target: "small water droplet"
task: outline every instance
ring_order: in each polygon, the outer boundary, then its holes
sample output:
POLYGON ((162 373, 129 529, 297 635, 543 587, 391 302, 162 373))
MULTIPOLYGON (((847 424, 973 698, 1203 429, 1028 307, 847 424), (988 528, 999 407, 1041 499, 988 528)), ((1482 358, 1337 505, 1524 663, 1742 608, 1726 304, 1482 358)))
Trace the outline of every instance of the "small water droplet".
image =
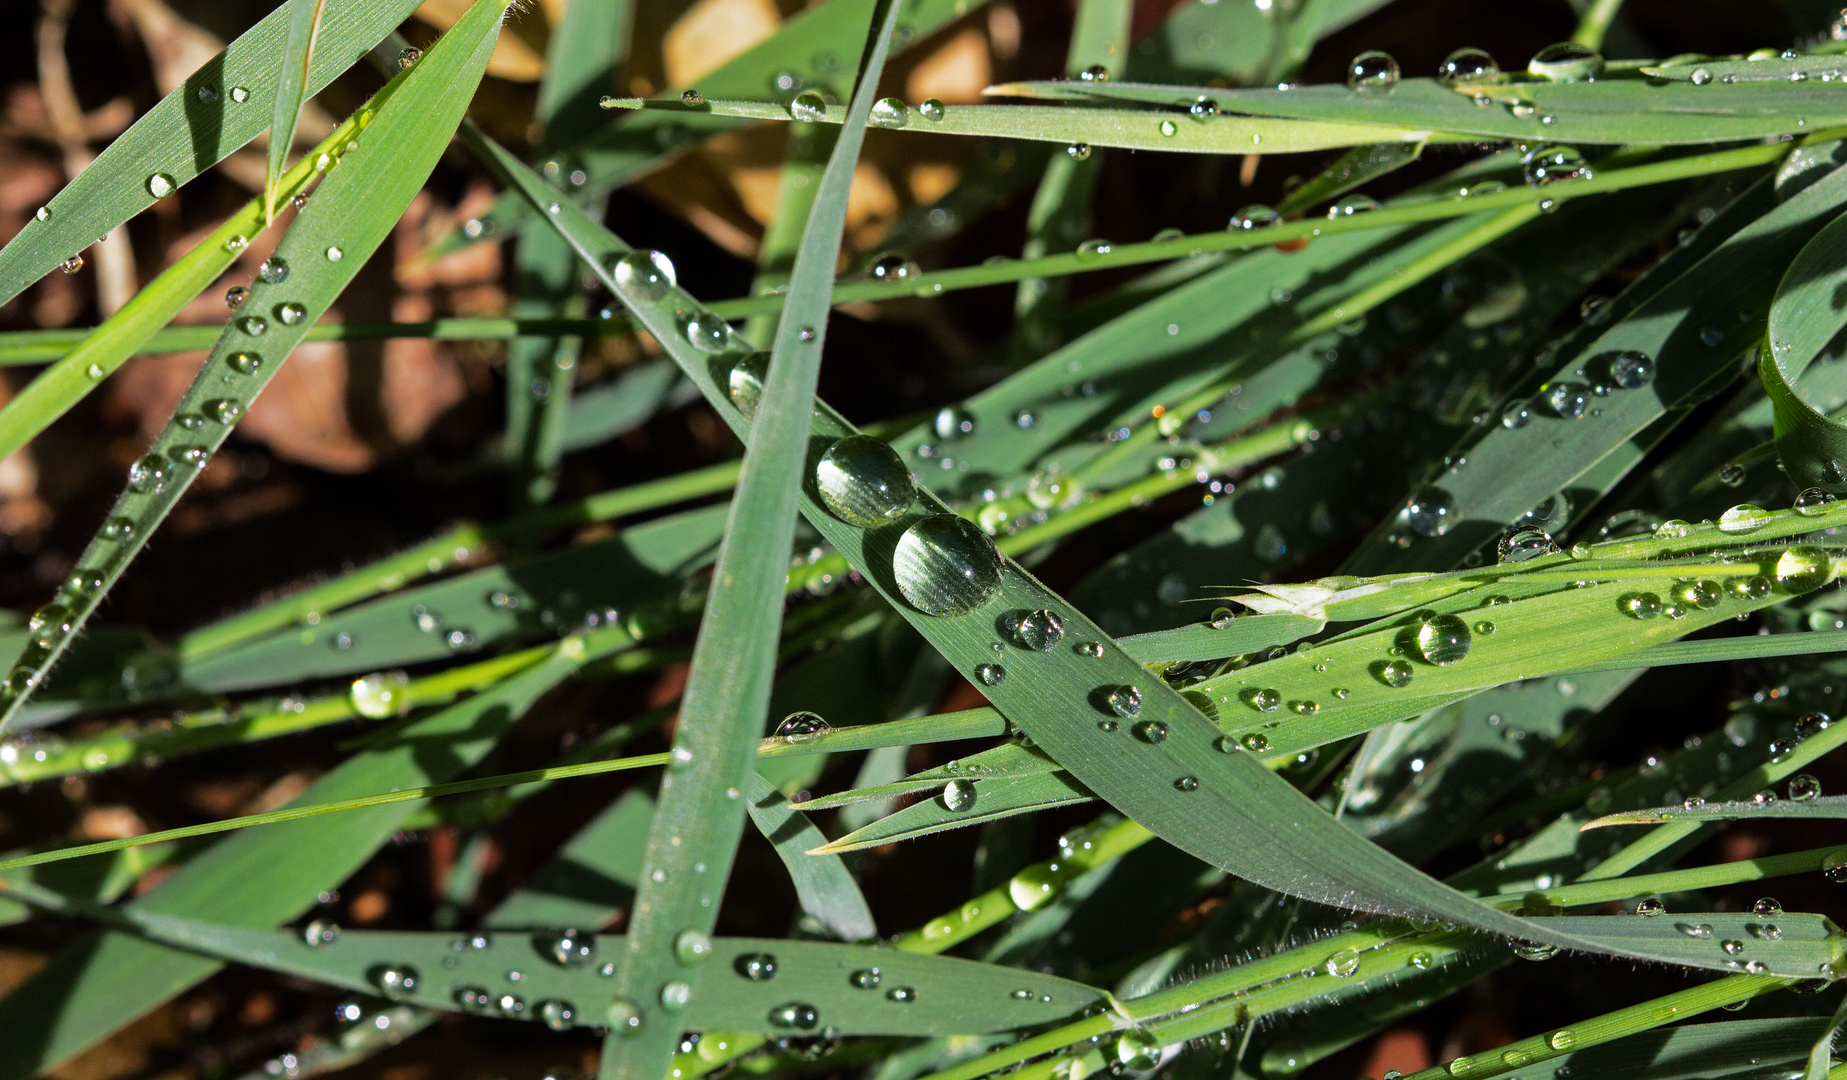
POLYGON ((1453 523, 1454 499, 1449 492, 1439 487, 1427 486, 1417 490, 1412 496, 1402 513, 1406 526, 1421 537, 1436 537, 1445 534, 1453 523))
POLYGON ((576 1009, 571 1003, 558 999, 548 999, 539 1004, 537 1011, 542 1022, 553 1031, 565 1031, 572 1027, 575 1021, 576 1009))
POLYGON ((1662 603, 1658 595, 1650 592, 1633 592, 1622 595, 1617 601, 1618 610, 1624 614, 1639 620, 1653 618, 1662 613, 1662 603))
POLYGON ((997 686, 1005 680, 1007 672, 1000 664, 984 664, 976 667, 976 674, 982 684, 990 687, 997 686))
POLYGON ((768 1023, 773 1027, 791 1030, 812 1030, 819 1025, 819 1012, 813 1005, 802 1002, 791 1002, 771 1008, 767 1016, 768 1023))
POLYGON ((1379 50, 1368 50, 1357 55, 1349 62, 1346 81, 1350 88, 1364 92, 1375 92, 1388 91, 1399 82, 1401 72, 1397 61, 1387 53, 1379 50))
POLYGON ((1414 672, 1409 664, 1401 660, 1375 662, 1369 668, 1379 681, 1393 688, 1401 688, 1408 685, 1414 677, 1414 672))
POLYGON ((1527 184, 1536 188, 1566 181, 1590 179, 1594 173, 1580 152, 1573 147, 1561 145, 1547 145, 1530 150, 1523 158, 1524 177, 1527 184))
POLYGON ((1561 42, 1547 46, 1534 55, 1528 66, 1528 72, 1552 82, 1576 82, 1593 81, 1604 69, 1604 58, 1593 48, 1574 42, 1561 42))
POLYGON ((1423 620, 1416 629, 1414 643, 1418 655, 1431 664, 1445 666, 1459 662, 1467 657, 1472 644, 1472 635, 1466 622, 1455 615, 1443 614, 1423 620))
POLYGON ((148 176, 145 181, 145 186, 148 193, 156 199, 162 199, 171 195, 177 190, 177 186, 171 176, 163 173, 155 173, 148 176))
POLYGON ((342 260, 344 256, 343 249, 337 246, 330 246, 325 249, 324 255, 326 259, 331 262, 337 262, 342 260))
POLYGON ((869 121, 871 125, 886 128, 901 128, 907 125, 909 117, 909 108, 901 99, 894 97, 886 97, 875 102, 870 110, 869 121))
POLYGON ((822 501, 834 515, 852 524, 868 527, 884 524, 901 516, 915 499, 915 484, 911 473, 897 453, 885 441, 866 435, 853 435, 834 441, 822 456, 815 470, 816 487, 822 501))
POLYGON ((297 325, 305 319, 307 312, 303 305, 293 302, 288 302, 276 306, 274 312, 278 319, 285 325, 297 325))
POLYGON ((977 797, 975 782, 961 778, 949 781, 942 792, 941 801, 944 807, 950 811, 960 813, 973 807, 977 797))
POLYGON ((319 948, 335 943, 340 935, 340 927, 330 920, 315 919, 308 923, 304 928, 302 934, 304 942, 311 948, 319 948))
POLYGON ((1084 160, 1090 157, 1092 152, 1091 147, 1085 143, 1074 143, 1066 146, 1066 154, 1074 160, 1084 160))
POLYGON ((416 969, 407 965, 388 965, 373 971, 371 978, 381 995, 392 1001, 403 1001, 414 997, 421 985, 419 974, 416 969))
POLYGON ((548 951, 555 963, 566 968, 585 968, 594 962, 597 946, 595 936, 571 928, 560 932, 549 941, 548 951))
POLYGON ((639 1034, 643 1027, 643 1015, 639 1007, 631 1000, 619 996, 612 999, 605 1013, 605 1023, 611 1032, 621 1037, 631 1037, 639 1034))
POLYGON ((1360 967, 1360 957, 1358 952, 1350 947, 1338 951, 1329 956, 1324 963, 1324 968, 1328 974, 1337 978, 1348 978, 1357 973, 1360 967))
POLYGON ((1556 416, 1562 419, 1573 420, 1581 418, 1587 411, 1591 395, 1587 386, 1578 382, 1565 381, 1553 384, 1546 388, 1543 395, 1546 404, 1556 416))
POLYGON ((1481 49, 1464 47, 1451 52, 1439 66, 1438 78, 1447 83, 1493 80, 1500 75, 1500 68, 1491 55, 1481 49))
POLYGON ((807 122, 818 122, 826 119, 827 107, 825 100, 820 93, 813 91, 804 91, 796 96, 790 103, 789 108, 790 114, 795 120, 807 122))
POLYGON ((1123 1032, 1117 1037, 1113 1053, 1116 1063, 1123 1069, 1133 1072, 1142 1072, 1155 1068, 1161 1061, 1161 1047, 1159 1041, 1141 1029, 1132 1028, 1123 1032))

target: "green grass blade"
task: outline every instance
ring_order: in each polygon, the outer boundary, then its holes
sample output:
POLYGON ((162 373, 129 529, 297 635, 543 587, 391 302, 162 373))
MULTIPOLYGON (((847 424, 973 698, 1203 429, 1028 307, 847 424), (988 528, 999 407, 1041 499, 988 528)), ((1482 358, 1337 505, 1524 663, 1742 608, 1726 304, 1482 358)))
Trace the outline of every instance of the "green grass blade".
MULTIPOLYGON (((222 335, 222 327, 177 328, 162 332, 162 328, 192 300, 233 265, 253 237, 269 225, 262 199, 253 199, 139 292, 101 325, 80 335, 67 350, 60 350, 53 365, 39 375, 0 410, 0 456, 15 451, 66 412, 132 356, 163 338, 188 337, 200 348, 207 348, 222 335)), ((321 172, 316 163, 337 161, 357 139, 375 111, 393 96, 402 83, 394 80, 278 181, 279 196, 286 199, 305 191, 321 172)))
POLYGON ((1648 808, 1603 816, 1579 826, 1585 830, 1609 826, 1690 821, 1700 822, 1745 820, 1761 818, 1832 819, 1847 817, 1847 796, 1820 796, 1812 793, 1820 788, 1810 777, 1794 783, 1790 799, 1780 799, 1771 791, 1763 799, 1648 808))
MULTIPOLYGON (((788 144, 779 179, 778 200, 774 215, 766 225, 757 256, 757 271, 749 289, 752 296, 774 295, 785 291, 833 144, 833 129, 820 125, 798 122, 790 125, 788 144)), ((755 316, 746 323, 743 336, 761 348, 772 344, 780 317, 776 313, 755 316)))
POLYGON ((366 149, 352 150, 330 171, 254 282, 237 320, 226 331, 151 450, 137 462, 101 533, 86 549, 65 588, 33 629, 36 635, 7 678, 0 729, 10 722, 112 585, 313 322, 325 311, 391 230, 444 151, 493 50, 503 8, 498 0, 482 0, 408 75, 401 87, 370 121, 366 149))
POLYGON ((569 839, 550 861, 502 902, 484 919, 484 926, 495 930, 597 927, 631 903, 640 880, 646 827, 653 813, 653 802, 646 794, 632 787, 569 839))
POLYGON ((816 855, 831 855, 881 846, 885 844, 1030 813, 1091 801, 1096 797, 1063 772, 1048 771, 1041 775, 991 776, 973 784, 974 796, 965 804, 959 795, 953 807, 942 796, 917 802, 813 850, 816 855))
POLYGON ((785 796, 759 774, 753 773, 746 796, 751 819, 763 836, 770 841, 790 873, 802 910, 843 941, 859 941, 877 937, 877 929, 871 912, 850 870, 838 856, 813 857, 807 852, 826 843, 826 839, 801 811, 793 809, 785 796))
POLYGON ((1411 142, 1397 142, 1358 147, 1345 154, 1321 173, 1289 194, 1276 208, 1284 216, 1295 215, 1320 202, 1334 198, 1380 177, 1388 175, 1418 159, 1423 149, 1422 144, 1411 142))
MULTIPOLYGON (((158 200, 155 189, 170 194, 269 127, 271 98, 288 36, 290 12, 283 4, 226 47, 134 124, 45 206, 42 217, 31 222, 0 251, 0 303, 9 300, 61 262, 158 200)), ((333 5, 320 31, 320 48, 305 82, 307 95, 317 92, 410 14, 418 0, 364 0, 333 5)))
POLYGON ((326 0, 290 0, 288 30, 274 96, 267 160, 267 171, 263 194, 263 220, 266 224, 274 220, 282 199, 281 182, 301 109, 306 100, 309 79, 326 0))
MULTIPOLYGON (((879 529, 859 531, 810 502, 809 519, 923 634, 971 676, 994 655, 989 648, 997 620, 1009 611, 1049 610, 1060 618, 1068 636, 1102 653, 1010 649, 1007 663, 1023 670, 996 682, 983 678, 991 700, 1087 787, 1176 845, 1245 878, 1295 894, 1345 904, 1413 911, 1494 932, 1575 948, 1606 947, 1551 935, 1542 923, 1491 912, 1355 836, 1248 754, 1221 752, 1221 731, 1177 693, 1111 645, 1104 634, 1015 565, 977 550, 949 555, 952 566, 968 558, 978 567, 993 557, 997 582, 968 615, 927 616, 902 598, 892 562, 901 529, 947 508, 919 489, 911 511, 879 529), (1141 705, 1128 717, 1138 731, 1159 730, 1165 737, 1149 740, 1122 729, 1106 699, 1137 691, 1141 705), (1262 838, 1290 835, 1299 841, 1277 846, 1262 838)), ((625 297, 729 423, 743 430, 745 422, 711 361, 681 343, 680 320, 698 314, 696 301, 671 288, 646 304, 625 297)), ((621 242, 582 216, 561 211, 551 217, 613 288, 621 289, 603 262, 624 249, 621 242)), ((1629 954, 1683 962, 1693 954, 1638 939, 1629 954)), ((816 434, 835 439, 853 430, 823 406, 815 413, 816 434)), ((503 152, 497 160, 515 183, 530 184, 503 152)), ((1723 967, 1724 956, 1699 954, 1706 966, 1723 967)))
POLYGON ((1789 265, 1770 305, 1764 348, 1759 350, 1758 371, 1774 406, 1777 453, 1791 481, 1799 487, 1815 486, 1837 495, 1847 491, 1847 428, 1809 400, 1800 384, 1802 377, 1847 321, 1838 304, 1839 289, 1847 273, 1847 218, 1836 217, 1812 236, 1789 265))
MULTIPOLYGON (((837 257, 845 225, 848 193, 897 19, 897 3, 876 5, 848 116, 820 182, 797 256, 756 413, 694 655, 675 743, 676 766, 662 780, 657 814, 649 836, 647 867, 608 1013, 609 1029, 599 1075, 605 1080, 655 1080, 666 1069, 681 1031, 676 1012, 701 997, 701 971, 678 943, 711 932, 744 820, 738 794, 749 779, 769 697, 787 579, 787 554, 792 540, 837 257)), ((676 336, 716 352, 732 347, 733 331, 708 315, 676 328, 676 336)), ((645 275, 658 275, 662 293, 673 279, 644 254, 623 264, 633 284, 617 294, 629 303, 645 275)))

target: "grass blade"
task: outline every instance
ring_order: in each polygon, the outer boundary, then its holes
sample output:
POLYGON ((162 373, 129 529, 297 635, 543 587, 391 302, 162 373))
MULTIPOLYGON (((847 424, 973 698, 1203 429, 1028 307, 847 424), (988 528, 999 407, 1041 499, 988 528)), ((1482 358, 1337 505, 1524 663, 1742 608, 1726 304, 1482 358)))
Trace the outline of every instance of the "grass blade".
POLYGON ((352 151, 332 169, 253 284, 238 319, 228 328, 149 453, 138 461, 103 530, 85 551, 64 590, 42 613, 33 639, 0 689, 0 730, 12 719, 108 591, 312 323, 327 309, 389 232, 442 154, 483 72, 499 30, 502 0, 482 0, 439 41, 368 125, 367 150, 352 151))
POLYGON ((1847 428, 1810 401, 1799 385, 1802 377, 1847 321, 1837 304, 1838 290, 1847 272, 1847 218, 1836 216, 1810 238, 1786 269, 1771 304, 1764 346, 1759 351, 1758 372, 1774 406, 1777 454, 1791 481, 1799 487, 1817 487, 1836 495, 1847 493, 1847 428))
MULTIPOLYGON (((198 175, 262 132, 270 123, 271 95, 288 38, 290 11, 283 4, 234 41, 140 119, 46 205, 42 213, 0 250, 0 303, 11 299, 73 252, 78 251, 198 175)), ((311 97, 407 17, 418 0, 363 0, 333 5, 321 29, 320 48, 305 81, 305 94, 311 97)))
POLYGON ((751 819, 763 836, 771 842, 791 876, 803 911, 843 941, 861 941, 878 936, 873 916, 850 871, 838 856, 812 857, 807 852, 826 843, 826 839, 801 811, 792 809, 787 798, 759 774, 752 773, 747 797, 751 819))
MULTIPOLYGON (((715 574, 688 681, 675 747, 676 764, 661 781, 658 812, 649 835, 647 874, 624 947, 600 1073, 603 1080, 655 1080, 667 1067, 680 1033, 676 1012, 702 996, 698 956, 689 956, 679 943, 710 933, 743 824, 738 794, 751 775, 755 746, 768 703, 787 578, 787 553, 792 541, 836 261, 844 230, 848 193, 898 15, 896 2, 881 2, 876 8, 848 117, 820 183, 791 275, 788 300, 776 336, 715 574)), ((707 316, 676 328, 679 338, 718 353, 731 346, 734 332, 707 316)), ((673 279, 645 254, 622 265, 631 287, 618 293, 627 303, 650 276, 664 293, 673 279)))
POLYGON ((290 0, 288 30, 274 98, 267 158, 267 173, 263 193, 263 220, 266 224, 274 220, 281 198, 281 182, 300 112, 307 97, 307 86, 326 0, 290 0))
POLYGON ((1688 821, 1728 821, 1764 818, 1830 819, 1847 818, 1847 796, 1822 796, 1814 794, 1820 787, 1811 777, 1800 777, 1792 782, 1790 798, 1784 801, 1771 792, 1760 799, 1650 808, 1607 815, 1585 823, 1579 828, 1586 830, 1616 825, 1649 824, 1688 821))

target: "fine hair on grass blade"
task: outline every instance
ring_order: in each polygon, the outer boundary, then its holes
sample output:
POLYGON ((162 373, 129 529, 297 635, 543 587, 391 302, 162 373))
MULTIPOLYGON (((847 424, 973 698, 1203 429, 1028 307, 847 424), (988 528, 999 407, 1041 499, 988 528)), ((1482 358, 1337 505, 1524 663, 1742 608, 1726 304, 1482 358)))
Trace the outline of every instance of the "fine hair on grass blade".
MULTIPOLYGON (((677 1016, 702 994, 697 943, 709 938, 744 818, 741 791, 751 776, 755 738, 762 730, 774 668, 786 577, 786 557, 793 535, 810 434, 808 425, 825 337, 835 263, 845 225, 847 197, 896 22, 898 3, 885 0, 876 5, 847 120, 822 178, 791 274, 788 301, 776 333, 704 618, 697 642, 669 770, 662 780, 642 885, 605 1019, 609 1028, 599 1075, 605 1080, 652 1080, 666 1069, 681 1031, 677 1016)), ((733 348, 734 331, 703 312, 676 328, 681 339, 711 354, 733 348)), ((642 254, 621 264, 630 289, 659 295, 673 286, 671 266, 642 254)), ((805 1013, 791 1018, 792 1028, 811 1028, 816 1022, 805 1013)))
POLYGON ((390 231, 446 148, 493 49, 505 4, 500 0, 480 0, 435 46, 367 125, 367 147, 350 151, 330 171, 254 281, 238 316, 227 326, 175 414, 150 449, 131 468, 127 487, 55 600, 38 613, 33 638, 0 688, 0 730, 13 719, 108 591, 308 329, 332 303, 390 231))

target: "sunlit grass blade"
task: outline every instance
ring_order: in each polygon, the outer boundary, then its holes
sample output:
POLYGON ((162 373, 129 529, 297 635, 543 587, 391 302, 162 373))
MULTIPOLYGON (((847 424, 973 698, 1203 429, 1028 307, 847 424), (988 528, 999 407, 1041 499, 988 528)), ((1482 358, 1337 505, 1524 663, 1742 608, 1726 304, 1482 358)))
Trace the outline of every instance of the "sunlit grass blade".
MULTIPOLYGON (((270 108, 289 28, 289 5, 281 5, 204 65, 112 143, 77 178, 65 187, 0 252, 0 302, 9 300, 72 254, 181 186, 262 132, 271 122, 270 108)), ((305 94, 313 95, 352 64, 352 60, 389 33, 417 6, 417 0, 365 0, 333 5, 320 31, 320 51, 305 80, 305 94)))
MULTIPOLYGON (((1608 946, 1552 935, 1542 923, 1493 912, 1426 877, 1354 835, 1247 754, 1222 752, 1220 731, 1183 698, 1112 646, 1086 618, 1047 592, 1022 570, 982 550, 985 539, 956 540, 943 556, 918 552, 916 573, 923 574, 941 558, 994 567, 974 606, 928 615, 914 604, 932 605, 929 580, 894 576, 900 533, 945 512, 935 498, 920 490, 892 523, 864 533, 810 503, 808 518, 919 630, 976 680, 975 667, 994 662, 990 647, 996 620, 1009 611, 1052 611, 1082 651, 1006 649, 1007 678, 982 680, 991 699, 1078 780, 1170 841, 1248 879, 1301 895, 1390 910, 1412 910, 1485 930, 1574 948, 1601 949, 1608 946), (1293 831, 1303 845, 1265 845, 1274 830, 1293 831)), ((598 270, 664 343, 727 421, 743 429, 746 420, 719 378, 730 374, 683 342, 685 320, 698 318, 699 306, 682 292, 663 287, 644 301, 605 269, 598 270)), ((551 217, 595 268, 624 250, 622 243, 585 218, 562 209, 551 217)), ((538 191, 508 156, 477 138, 477 143, 523 190, 538 191)), ((835 439, 853 431, 823 406, 815 415, 816 434, 835 439)), ((1657 944, 1637 940, 1625 955, 1655 956, 1657 944)), ((1705 966, 1723 967, 1723 957, 1714 954, 1705 966)), ((1688 954, 1674 949, 1671 960, 1682 963, 1688 954)))
POLYGON ((282 198, 281 185, 287 156, 292 146, 295 128, 307 96, 309 78, 326 0, 290 0, 287 35, 275 89, 267 157, 267 171, 263 194, 263 220, 266 224, 274 220, 282 198))
POLYGON ((919 801, 813 850, 818 855, 856 851, 1023 814, 1092 801, 1094 796, 1064 772, 1047 771, 1040 775, 994 776, 975 783, 954 780, 947 783, 969 785, 950 789, 955 793, 919 801))
MULTIPOLYGON (((788 299, 770 351, 750 435, 692 662, 673 751, 675 762, 661 782, 656 816, 649 834, 647 866, 606 1018, 609 1028, 599 1074, 602 1080, 655 1080, 666 1069, 679 1038, 678 1012, 704 996, 698 956, 688 956, 683 943, 711 932, 744 822, 740 795, 752 775, 756 739, 765 724, 787 579, 787 556, 793 537, 837 258, 845 226, 848 195, 899 12, 896 0, 881 0, 874 10, 846 121, 819 184, 790 276, 788 299)), ((621 264, 627 288, 617 294, 632 306, 636 290, 658 296, 673 287, 672 265, 640 253, 621 264)), ((703 314, 675 328, 678 339, 714 354, 742 342, 727 325, 703 314)), ((549 204, 548 222, 560 219, 558 204, 549 204)))
POLYGON ((1321 173, 1290 193, 1275 209, 1283 215, 1297 214, 1318 203, 1338 196, 1414 162, 1421 154, 1423 145, 1413 142, 1394 142, 1356 148, 1345 154, 1321 173))
POLYGON ((1689 801, 1687 805, 1658 807, 1607 815, 1585 823, 1580 829, 1590 829, 1618 825, 1650 824, 1687 821, 1700 822, 1747 820, 1762 818, 1834 819, 1847 817, 1847 796, 1819 796, 1820 784, 1811 777, 1804 776, 1792 781, 1789 799, 1778 798, 1774 792, 1767 792, 1765 797, 1726 802, 1689 801))
POLYGON ((499 0, 482 0, 408 74, 401 86, 370 120, 365 149, 351 149, 329 172, 254 281, 234 323, 227 327, 165 429, 130 471, 128 486, 54 602, 41 613, 34 638, 7 678, 0 729, 10 722, 98 604, 309 327, 329 307, 392 228, 446 148, 491 54, 504 6, 499 0))
POLYGON ((814 857, 807 853, 827 840, 802 812, 792 808, 787 798, 760 775, 753 773, 747 793, 750 815, 758 830, 770 841, 790 873, 802 910, 843 941, 860 941, 878 936, 873 916, 850 870, 838 856, 814 857))

